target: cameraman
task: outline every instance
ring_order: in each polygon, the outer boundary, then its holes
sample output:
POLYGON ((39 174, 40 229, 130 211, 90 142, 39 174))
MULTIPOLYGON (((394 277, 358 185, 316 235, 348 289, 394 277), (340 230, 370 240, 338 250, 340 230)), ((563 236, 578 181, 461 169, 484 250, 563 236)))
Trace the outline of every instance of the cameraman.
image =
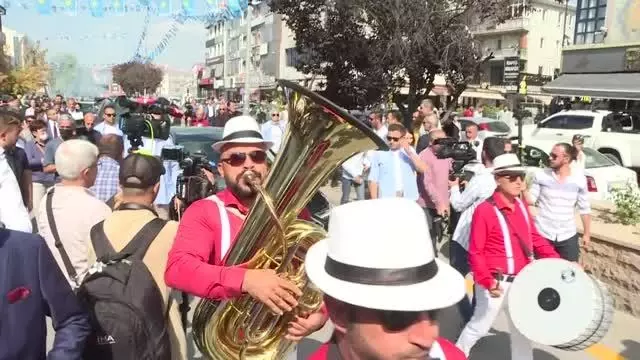
POLYGON ((447 137, 442 129, 434 129, 429 132, 429 141, 430 145, 419 154, 420 159, 426 164, 429 170, 418 177, 418 186, 420 196, 418 200, 419 205, 423 207, 426 215, 429 226, 434 250, 434 254, 438 254, 437 247, 438 239, 440 235, 438 231, 438 219, 446 216, 449 211, 449 188, 448 183, 452 162, 452 158, 439 159, 436 154, 441 145, 435 144, 436 140, 447 137))
MULTIPOLYGON (((164 219, 169 219, 169 205, 176 192, 176 182, 180 169, 179 162, 172 160, 163 160, 163 165, 165 169, 165 173, 160 177, 160 187, 154 203, 159 216, 164 219)), ((142 153, 158 157, 161 157, 162 149, 166 147, 174 147, 173 139, 169 136, 166 140, 159 138, 152 138, 141 136, 142 144, 137 150, 142 153)), ((126 133, 123 138, 125 149, 125 156, 132 151, 130 142, 126 133)), ((162 122, 165 115, 157 114, 152 114, 153 121, 162 122)))
MULTIPOLYGON (((488 198, 494 193, 496 186, 495 179, 492 173, 493 159, 497 156, 505 153, 506 143, 504 138, 491 137, 484 139, 481 155, 483 165, 477 165, 475 174, 468 183, 459 184, 459 178, 449 182, 450 188, 450 202, 453 209, 461 214, 449 245, 450 264, 465 277, 470 271, 468 260, 468 248, 472 216, 477 206, 488 198), (460 185, 465 185, 465 189, 461 192, 460 185)), ((472 316, 475 301, 471 304, 466 296, 457 304, 466 324, 472 316)))

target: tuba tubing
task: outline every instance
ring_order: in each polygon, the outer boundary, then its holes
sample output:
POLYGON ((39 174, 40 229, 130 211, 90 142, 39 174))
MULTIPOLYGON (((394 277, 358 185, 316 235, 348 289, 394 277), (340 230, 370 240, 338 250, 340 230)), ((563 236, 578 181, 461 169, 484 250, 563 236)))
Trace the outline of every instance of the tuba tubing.
POLYGON ((225 301, 201 300, 196 307, 192 323, 195 343, 203 354, 214 360, 236 360, 240 359, 263 360, 283 359, 295 344, 285 339, 288 323, 297 314, 316 311, 322 302, 322 295, 308 280, 304 271, 304 258, 309 247, 326 236, 325 230, 313 223, 297 219, 300 213, 331 174, 346 160, 357 153, 378 148, 386 149, 386 144, 368 127, 339 107, 326 99, 297 84, 279 79, 278 84, 284 88, 289 113, 288 128, 283 138, 279 153, 263 185, 255 187, 258 195, 242 227, 225 260, 227 266, 241 265, 251 269, 272 269, 296 284, 303 292, 297 308, 280 316, 273 314, 266 306, 247 295, 225 301))

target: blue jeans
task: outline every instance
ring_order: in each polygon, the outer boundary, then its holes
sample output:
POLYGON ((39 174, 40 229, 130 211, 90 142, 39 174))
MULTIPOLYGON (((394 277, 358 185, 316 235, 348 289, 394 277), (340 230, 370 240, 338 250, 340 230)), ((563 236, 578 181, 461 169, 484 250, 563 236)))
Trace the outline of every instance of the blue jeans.
POLYGON ((364 182, 360 184, 356 184, 353 180, 343 178, 341 179, 342 187, 342 191, 341 204, 349 203, 351 188, 353 186, 355 190, 357 200, 364 200, 365 194, 364 182))
MULTIPOLYGON (((462 276, 466 276, 470 272, 470 268, 468 260, 468 252, 458 243, 454 241, 449 241, 449 245, 450 265, 458 271, 462 276)), ((461 315, 465 324, 471 319, 476 305, 475 290, 471 301, 469 301, 468 296, 465 295, 461 301, 457 305, 461 315)))

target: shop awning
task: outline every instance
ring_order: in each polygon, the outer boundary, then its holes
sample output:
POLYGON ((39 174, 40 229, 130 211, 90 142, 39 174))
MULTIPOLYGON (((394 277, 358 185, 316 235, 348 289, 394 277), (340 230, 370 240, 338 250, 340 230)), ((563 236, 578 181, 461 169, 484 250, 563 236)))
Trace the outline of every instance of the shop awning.
POLYGON ((505 100, 505 99, 500 93, 492 92, 475 91, 471 90, 466 90, 460 95, 461 97, 472 98, 484 99, 491 100, 505 100))
POLYGON ((606 74, 564 74, 542 87, 542 91, 551 95, 572 97, 577 96, 588 96, 596 98, 618 99, 625 100, 640 100, 640 73, 608 73, 606 74))

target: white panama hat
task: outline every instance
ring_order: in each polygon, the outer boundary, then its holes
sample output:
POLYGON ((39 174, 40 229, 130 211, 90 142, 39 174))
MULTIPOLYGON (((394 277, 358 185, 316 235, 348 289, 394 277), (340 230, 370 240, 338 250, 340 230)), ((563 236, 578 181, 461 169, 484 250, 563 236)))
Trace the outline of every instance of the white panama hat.
POLYGON ((228 120, 224 127, 222 140, 215 143, 211 146, 214 150, 219 152, 224 145, 231 143, 254 144, 265 144, 265 150, 270 148, 273 146, 273 142, 265 140, 262 136, 259 125, 255 119, 251 116, 241 115, 232 118, 228 120))
POLYGON ((492 173, 497 174, 506 172, 517 173, 526 173, 526 168, 522 166, 516 154, 508 153, 497 156, 493 161, 493 166, 492 173))
POLYGON ((435 258, 427 222, 423 211, 415 201, 399 198, 386 198, 353 202, 333 208, 330 216, 328 237, 313 245, 307 252, 305 266, 307 275, 316 287, 326 294, 345 303, 372 309, 398 311, 424 311, 445 308, 457 303, 465 294, 465 279, 449 265, 435 258), (384 221, 374 221, 384 214, 384 221))

